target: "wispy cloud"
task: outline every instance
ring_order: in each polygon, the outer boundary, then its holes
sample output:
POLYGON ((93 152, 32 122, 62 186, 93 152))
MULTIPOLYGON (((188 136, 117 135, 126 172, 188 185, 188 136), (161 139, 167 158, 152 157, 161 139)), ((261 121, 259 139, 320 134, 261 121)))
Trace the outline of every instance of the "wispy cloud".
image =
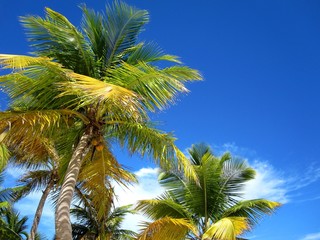
POLYGON ((241 157, 247 160, 251 167, 256 170, 256 176, 254 180, 249 181, 246 185, 244 190, 246 199, 259 198, 265 198, 271 200, 278 201, 282 203, 296 202, 296 203, 315 200, 319 199, 319 193, 315 196, 310 196, 305 199, 301 199, 298 195, 306 195, 301 193, 306 188, 320 180, 320 167, 315 164, 310 166, 301 173, 297 174, 288 173, 274 168, 270 161, 262 160, 258 157, 256 152, 247 148, 237 146, 235 143, 227 143, 220 146, 214 145, 213 149, 219 154, 227 151, 231 152, 232 155, 241 157))
POLYGON ((308 234, 299 240, 320 240, 320 232, 316 233, 314 233, 308 234))
POLYGON ((270 163, 264 162, 254 161, 253 164, 250 164, 252 168, 256 170, 256 175, 254 179, 246 183, 244 190, 244 198, 247 199, 265 198, 266 199, 276 201, 283 203, 289 202, 288 191, 286 187, 286 181, 283 177, 281 173, 277 172, 270 163))

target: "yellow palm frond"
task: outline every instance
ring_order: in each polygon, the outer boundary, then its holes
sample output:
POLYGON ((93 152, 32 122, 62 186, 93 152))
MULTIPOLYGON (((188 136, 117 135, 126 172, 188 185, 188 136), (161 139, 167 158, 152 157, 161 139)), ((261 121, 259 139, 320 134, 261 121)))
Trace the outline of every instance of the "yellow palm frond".
POLYGON ((112 205, 113 199, 113 188, 111 185, 112 180, 124 185, 129 183, 136 182, 134 175, 129 172, 124 170, 109 150, 105 144, 102 149, 96 150, 94 146, 91 151, 87 154, 86 160, 83 166, 79 175, 79 181, 83 183, 83 188, 89 193, 92 203, 97 211, 97 216, 100 220, 106 217, 106 215, 109 211, 112 205))
POLYGON ((193 181, 197 183, 198 185, 199 181, 198 177, 195 170, 195 169, 189 159, 183 153, 183 152, 176 147, 175 146, 175 150, 178 161, 178 168, 181 170, 183 170, 184 174, 188 179, 193 181))
POLYGON ((20 70, 28 67, 41 65, 46 66, 50 65, 53 66, 61 68, 62 66, 58 63, 51 61, 51 59, 47 57, 35 57, 23 55, 22 55, 1 54, 0 55, 0 65, 2 65, 4 69, 20 69, 20 70))
POLYGON ((210 226, 207 231, 203 234, 202 240, 209 240, 213 239, 220 240, 236 240, 236 237, 244 232, 244 231, 249 230, 249 226, 247 222, 247 218, 243 217, 225 217, 227 218, 223 218, 210 226))
POLYGON ((1 142, 3 142, 8 149, 12 150, 19 161, 30 160, 33 162, 43 161, 52 155, 49 150, 52 146, 49 147, 48 138, 56 134, 56 127, 68 126, 69 117, 77 116, 87 122, 86 118, 79 113, 69 110, 46 110, 38 111, 34 111, 20 112, 10 111, 2 112, 0 115, 0 126, 1 142))
POLYGON ((132 91, 122 87, 113 84, 107 83, 91 77, 71 72, 66 75, 72 80, 68 82, 58 83, 58 85, 63 91, 58 97, 70 95, 75 95, 79 97, 74 101, 77 101, 78 107, 94 104, 103 104, 107 105, 112 103, 113 107, 115 105, 129 112, 136 113, 134 112, 140 113, 143 109, 139 101, 139 96, 132 91))
POLYGON ((7 163, 10 157, 10 153, 7 147, 4 143, 1 142, 1 134, 0 136, 0 173, 3 170, 7 163))
POLYGON ((165 217, 151 223, 145 223, 144 226, 142 233, 138 236, 138 240, 164 240, 162 239, 171 240, 183 240, 189 231, 195 233, 196 229, 194 225, 187 220, 179 218, 175 218, 165 217))
POLYGON ((38 110, 22 112, 10 111, 2 112, 0 116, 0 126, 6 124, 10 129, 14 125, 18 128, 32 128, 33 132, 36 129, 42 131, 47 129, 52 126, 59 126, 62 120, 67 123, 69 116, 74 116, 78 117, 86 123, 89 123, 86 117, 79 113, 71 110, 64 109, 62 110, 38 110))

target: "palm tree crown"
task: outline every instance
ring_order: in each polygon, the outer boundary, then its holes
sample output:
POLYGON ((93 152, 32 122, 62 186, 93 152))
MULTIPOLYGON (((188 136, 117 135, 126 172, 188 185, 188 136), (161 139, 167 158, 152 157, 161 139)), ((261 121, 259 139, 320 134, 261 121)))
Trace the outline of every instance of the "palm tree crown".
MULTIPOLYGON (((89 167, 88 161, 100 161, 99 166, 112 166, 115 173, 117 167, 110 164, 114 159, 111 149, 111 142, 116 141, 133 153, 137 152, 151 157, 163 167, 178 165, 186 170, 187 175, 195 177, 188 161, 175 145, 173 136, 155 128, 148 116, 148 112, 162 109, 172 103, 179 92, 186 92, 185 81, 200 80, 201 76, 197 71, 181 65, 177 57, 164 54, 156 45, 137 42, 138 36, 149 19, 148 12, 131 7, 121 2, 117 2, 107 7, 105 13, 99 13, 82 6, 83 18, 80 29, 71 24, 65 16, 47 8, 45 18, 33 16, 22 17, 22 21, 27 30, 28 38, 32 45, 35 56, 0 55, 0 65, 15 71, 0 78, 0 84, 11 98, 10 110, 2 113, 0 117, 0 134, 5 134, 1 142, 14 155, 24 153, 26 160, 31 161, 34 157, 41 158, 41 154, 49 142, 57 150, 59 157, 59 174, 62 178, 62 185, 56 211, 56 229, 57 239, 71 239, 71 227, 68 211, 81 166, 85 165, 89 167), (161 68, 154 64, 157 61, 167 61, 177 65, 161 68)), ((107 178, 94 178, 102 184, 107 178)), ((91 187, 98 185, 91 181, 91 187)))
POLYGON ((233 240, 245 231, 250 230, 264 214, 270 214, 281 204, 264 199, 242 200, 243 188, 244 184, 255 177, 255 171, 247 165, 245 161, 231 157, 231 155, 227 153, 219 157, 214 156, 208 145, 202 144, 198 145, 194 145, 189 150, 190 160, 198 176, 199 182, 185 178, 181 172, 162 172, 159 177, 160 183, 166 190, 164 194, 153 200, 145 200, 139 201, 137 208, 149 217, 154 220, 154 223, 146 224, 144 232, 140 235, 140 239, 161 239, 161 235, 168 234, 166 239, 204 239, 227 240, 233 240))

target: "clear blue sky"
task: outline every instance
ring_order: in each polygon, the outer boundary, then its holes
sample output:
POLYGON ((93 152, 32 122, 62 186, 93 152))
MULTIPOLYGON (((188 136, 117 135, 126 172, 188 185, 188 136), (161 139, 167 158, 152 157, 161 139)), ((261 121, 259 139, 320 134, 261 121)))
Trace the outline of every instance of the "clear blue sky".
MULTIPOLYGON (((271 182, 278 179, 275 194, 281 192, 287 203, 274 216, 266 218, 251 234, 252 239, 265 240, 313 240, 320 239, 319 209, 320 199, 320 165, 319 160, 320 138, 320 0, 218 0, 195 1, 189 0, 131 0, 126 2, 137 7, 149 10, 152 19, 141 36, 142 40, 157 42, 166 53, 180 56, 185 64, 200 71, 204 77, 205 81, 188 85, 191 92, 187 95, 180 97, 176 105, 163 112, 153 115, 154 119, 162 122, 162 128, 168 131, 173 131, 178 138, 177 144, 184 150, 193 143, 206 142, 220 149, 226 148, 246 157, 251 164, 261 167, 262 174, 272 174, 263 179, 271 182)), ((99 10, 104 9, 105 1, 67 1, 49 0, 44 1, 24 0, 8 1, 0 0, 0 53, 25 54, 30 51, 23 30, 18 21, 18 16, 30 14, 43 16, 44 7, 47 6, 67 16, 75 25, 79 25, 81 13, 77 6, 81 3, 87 2, 87 6, 99 10)), ((135 171, 148 165, 148 162, 135 159, 130 161, 122 160, 135 171)), ((3 109, 5 105, 2 94, 0 105, 3 109)))

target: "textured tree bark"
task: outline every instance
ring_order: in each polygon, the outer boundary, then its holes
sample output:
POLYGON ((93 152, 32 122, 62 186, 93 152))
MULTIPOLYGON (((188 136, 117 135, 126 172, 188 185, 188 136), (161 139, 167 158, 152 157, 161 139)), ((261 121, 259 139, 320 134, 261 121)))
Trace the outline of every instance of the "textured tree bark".
POLYGON ((76 183, 82 162, 85 155, 89 149, 89 144, 91 140, 92 136, 92 129, 88 128, 86 132, 82 136, 75 150, 74 151, 68 166, 66 173, 59 195, 56 209, 55 218, 55 228, 56 240, 72 240, 72 231, 70 217, 70 207, 76 183))
POLYGON ((43 192, 43 193, 40 200, 34 217, 32 227, 30 233, 30 240, 34 240, 36 235, 37 231, 41 216, 43 211, 44 205, 48 196, 54 185, 54 179, 51 179, 49 183, 43 192))

